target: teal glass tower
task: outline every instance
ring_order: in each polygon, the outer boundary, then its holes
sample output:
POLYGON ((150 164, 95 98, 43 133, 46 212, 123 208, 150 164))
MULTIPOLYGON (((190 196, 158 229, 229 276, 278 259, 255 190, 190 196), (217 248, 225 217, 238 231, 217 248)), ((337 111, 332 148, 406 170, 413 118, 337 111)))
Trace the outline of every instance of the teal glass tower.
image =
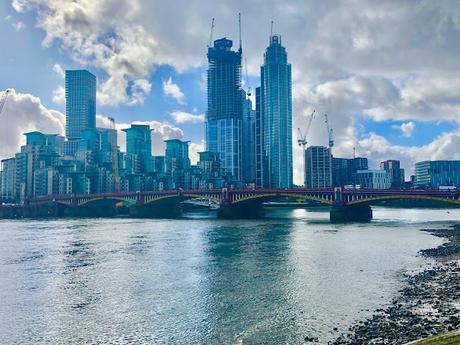
POLYGON ((67 139, 66 148, 66 154, 70 155, 74 155, 78 148, 80 139, 84 130, 95 128, 96 122, 96 77, 87 70, 66 70, 65 77, 66 114, 66 135, 67 139))
POLYGON ((243 107, 241 85, 241 63, 242 51, 241 46, 237 52, 231 49, 233 44, 231 40, 223 38, 215 41, 213 46, 208 48, 208 57, 209 67, 207 73, 207 79, 208 87, 207 91, 208 99, 208 107, 206 115, 206 150, 218 154, 224 174, 228 176, 235 184, 240 184, 242 179, 242 129, 243 107))
POLYGON ((291 66, 288 62, 286 49, 281 45, 281 36, 273 34, 270 38, 270 43, 265 53, 264 60, 264 64, 261 68, 261 86, 260 93, 261 119, 262 121, 261 126, 263 142, 263 158, 266 162, 262 165, 268 171, 264 172, 267 187, 274 188, 292 188, 293 178, 292 147, 292 102, 291 79, 291 66))
POLYGON ((152 161, 152 152, 151 129, 149 125, 132 124, 130 128, 123 129, 124 132, 126 132, 126 150, 127 154, 136 155, 140 159, 142 172, 150 172, 153 170, 152 161))

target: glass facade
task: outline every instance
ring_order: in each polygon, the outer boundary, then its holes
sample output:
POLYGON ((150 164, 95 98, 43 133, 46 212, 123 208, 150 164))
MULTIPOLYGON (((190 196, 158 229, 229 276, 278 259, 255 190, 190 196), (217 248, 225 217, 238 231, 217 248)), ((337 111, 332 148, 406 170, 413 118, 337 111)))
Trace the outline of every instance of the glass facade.
POLYGON ((137 155, 140 159, 142 172, 148 172, 153 171, 152 162, 152 149, 151 134, 151 130, 149 125, 138 125, 134 124, 129 128, 123 130, 126 134, 126 150, 127 154, 137 155))
POLYGON ((207 73, 207 79, 208 87, 207 91, 208 101, 208 107, 206 115, 206 150, 217 153, 221 161, 223 171, 232 180, 238 184, 242 179, 242 109, 243 107, 241 85, 241 59, 242 53, 241 48, 237 51, 232 51, 232 41, 224 38, 215 41, 213 46, 208 48, 208 61, 209 65, 207 73))
POLYGON ((95 128, 96 122, 96 77, 87 70, 66 70, 65 79, 66 111, 66 137, 69 142, 66 146, 66 154, 73 155, 78 147, 78 141, 81 137, 83 131, 87 129, 95 128))
POLYGON ((261 104, 263 136, 264 140, 263 148, 266 161, 266 166, 268 170, 266 175, 268 187, 277 188, 291 188, 293 179, 292 146, 292 102, 291 79, 291 65, 288 63, 286 50, 281 44, 281 36, 273 34, 270 38, 270 44, 265 53, 264 64, 261 68, 261 104))
POLYGON ((426 161, 415 163, 415 182, 416 188, 438 188, 442 186, 453 186, 459 188, 460 186, 460 161, 455 161, 442 160, 438 161, 426 161))
POLYGON ((328 148, 321 146, 309 146, 305 152, 305 180, 306 178, 305 185, 306 188, 328 188, 332 186, 331 156, 328 148))
POLYGON ((391 177, 390 173, 384 170, 360 170, 356 172, 356 184, 362 188, 369 189, 389 189, 391 186, 391 177))

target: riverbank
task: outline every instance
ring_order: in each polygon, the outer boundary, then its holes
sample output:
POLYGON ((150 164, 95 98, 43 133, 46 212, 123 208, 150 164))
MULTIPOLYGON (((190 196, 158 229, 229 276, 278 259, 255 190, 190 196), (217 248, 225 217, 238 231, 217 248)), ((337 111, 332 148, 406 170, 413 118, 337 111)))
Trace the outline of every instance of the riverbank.
POLYGON ((460 223, 447 229, 423 229, 433 235, 447 239, 445 243, 439 247, 420 251, 420 255, 433 258, 438 262, 433 267, 414 275, 405 275, 406 287, 401 290, 399 294, 386 309, 378 309, 372 317, 351 327, 347 334, 343 334, 330 345, 361 344, 403 344, 416 340, 449 332, 460 328, 460 223))

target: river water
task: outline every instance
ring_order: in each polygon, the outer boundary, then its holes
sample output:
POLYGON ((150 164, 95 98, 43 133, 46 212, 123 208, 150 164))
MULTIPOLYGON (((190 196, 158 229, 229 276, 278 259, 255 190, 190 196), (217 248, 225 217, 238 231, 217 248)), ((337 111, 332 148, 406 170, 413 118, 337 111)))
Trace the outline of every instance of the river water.
POLYGON ((371 315, 373 310, 389 303, 402 285, 402 273, 418 271, 432 262, 417 255, 418 250, 439 245, 443 240, 418 230, 425 227, 441 227, 460 219, 460 210, 417 210, 374 208, 374 222, 369 224, 329 225, 327 212, 299 210, 271 210, 266 219, 237 221, 219 220, 199 213, 175 220, 107 219, 81 219, 37 221, 0 221, 0 344, 132 344, 303 344, 305 336, 318 337, 321 344, 325 344, 354 323, 371 315))

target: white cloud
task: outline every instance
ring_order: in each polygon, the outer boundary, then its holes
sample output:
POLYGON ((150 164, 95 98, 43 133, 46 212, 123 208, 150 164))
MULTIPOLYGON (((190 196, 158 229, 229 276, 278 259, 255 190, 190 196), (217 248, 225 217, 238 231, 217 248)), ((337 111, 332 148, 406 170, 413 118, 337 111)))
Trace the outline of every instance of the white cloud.
POLYGON ((172 78, 173 77, 169 77, 169 79, 165 81, 163 81, 163 91, 165 95, 171 97, 176 100, 179 104, 185 104, 185 96, 177 84, 173 83, 172 78))
POLYGON ((400 130, 403 137, 411 137, 416 125, 413 121, 408 121, 410 122, 403 123, 399 126, 395 125, 392 126, 392 128, 400 130))
POLYGON ((53 95, 52 99, 53 103, 60 105, 64 105, 65 103, 65 90, 63 86, 60 86, 54 90, 53 91, 53 95))
POLYGON ((203 114, 194 114, 186 112, 179 111, 175 111, 170 113, 176 123, 201 123, 205 121, 205 115, 203 114))
POLYGON ((62 79, 66 78, 65 77, 65 71, 63 67, 59 64, 58 63, 54 64, 52 69, 55 74, 62 79))
MULTIPOLYGON (((61 112, 44 107, 39 98, 29 94, 18 93, 14 89, 10 92, 0 117, 2 125, 0 128, 0 158, 4 159, 13 156, 25 142, 24 133, 37 130, 42 132, 63 135, 65 127, 65 117, 61 112)), ((5 91, 0 91, 0 97, 2 97, 5 91)))

